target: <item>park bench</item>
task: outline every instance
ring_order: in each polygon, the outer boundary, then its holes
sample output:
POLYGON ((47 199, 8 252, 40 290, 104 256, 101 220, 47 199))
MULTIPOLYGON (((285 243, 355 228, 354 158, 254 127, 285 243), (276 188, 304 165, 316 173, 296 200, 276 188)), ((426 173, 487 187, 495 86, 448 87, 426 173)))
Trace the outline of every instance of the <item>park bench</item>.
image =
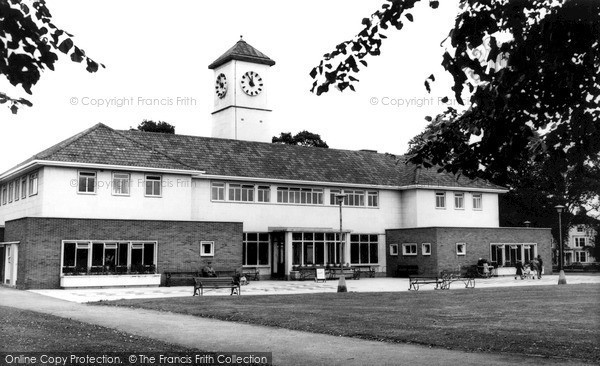
POLYGON ((253 280, 258 281, 260 273, 258 269, 259 268, 253 267, 242 268, 242 275, 245 276, 248 281, 253 280))
POLYGON ((165 271, 166 280, 165 281, 165 286, 170 287, 174 281, 179 280, 186 280, 182 282, 186 285, 190 285, 188 284, 193 283, 194 277, 199 277, 200 273, 197 271, 165 271))
POLYGON ((362 276, 373 278, 375 277, 376 269, 377 266, 369 265, 355 265, 353 266, 358 272, 358 279, 362 276))
POLYGON ((475 277, 471 269, 464 269, 462 270, 443 270, 440 274, 442 281, 441 285, 441 289, 449 289, 452 282, 459 281, 463 282, 465 284, 465 288, 475 288, 475 277))
POLYGON ((419 276, 409 275, 409 290, 413 290, 418 291, 420 285, 427 284, 435 284, 435 289, 443 289, 442 284, 443 286, 443 281, 440 277, 426 276, 419 276))
POLYGON ((397 277, 402 277, 417 276, 418 274, 418 265, 407 265, 401 264, 397 266, 397 270, 396 273, 397 277))
POLYGON ((235 293, 240 296, 241 292, 241 289, 239 281, 236 281, 234 277, 194 277, 194 289, 193 296, 199 295, 202 296, 204 289, 209 289, 231 288, 231 296, 235 293))
POLYGON ((342 276, 343 276, 347 279, 360 279, 360 271, 356 268, 351 267, 339 268, 332 267, 327 270, 327 278, 330 279, 338 279, 342 276))

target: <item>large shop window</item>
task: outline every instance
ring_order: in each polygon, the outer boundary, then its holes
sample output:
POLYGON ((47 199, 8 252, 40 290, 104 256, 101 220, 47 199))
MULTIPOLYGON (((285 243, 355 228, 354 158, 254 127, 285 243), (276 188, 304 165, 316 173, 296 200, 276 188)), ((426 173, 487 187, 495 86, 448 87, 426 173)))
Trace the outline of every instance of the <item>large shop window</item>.
POLYGON ((243 265, 269 265, 269 233, 244 233, 243 248, 243 265))
POLYGON ((63 241, 63 254, 62 273, 69 274, 108 273, 116 274, 139 273, 156 273, 156 251, 157 246, 156 242, 91 241, 63 241))
POLYGON ((351 258, 351 264, 378 264, 378 235, 358 234, 353 234, 350 236, 351 258))
POLYGON ((293 265, 335 265, 340 263, 341 253, 341 249, 339 241, 339 234, 329 233, 292 233, 292 249, 293 265))
POLYGON ((491 261, 496 263, 501 267, 514 267, 517 261, 521 261, 522 263, 526 263, 532 260, 537 254, 537 245, 533 243, 498 243, 491 245, 491 261))

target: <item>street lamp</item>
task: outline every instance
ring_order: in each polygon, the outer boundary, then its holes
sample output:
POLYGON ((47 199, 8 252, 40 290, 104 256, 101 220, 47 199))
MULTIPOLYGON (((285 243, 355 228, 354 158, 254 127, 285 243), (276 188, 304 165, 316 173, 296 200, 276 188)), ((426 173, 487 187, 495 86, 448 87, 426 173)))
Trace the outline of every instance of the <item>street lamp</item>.
POLYGON ((525 227, 530 227, 531 222, 529 221, 525 221, 524 223, 525 227))
POLYGON ((347 292, 347 290, 344 273, 344 246, 342 240, 343 231, 342 220, 342 205, 347 195, 341 194, 336 194, 335 196, 336 200, 339 205, 340 229, 339 235, 340 245, 340 275, 338 285, 337 292, 347 292))
POLYGON ((561 215, 565 206, 561 205, 555 206, 559 216, 559 263, 558 261, 559 269, 559 277, 558 284, 563 285, 567 283, 564 271, 563 263, 564 255, 563 251, 563 247, 562 228, 561 215))

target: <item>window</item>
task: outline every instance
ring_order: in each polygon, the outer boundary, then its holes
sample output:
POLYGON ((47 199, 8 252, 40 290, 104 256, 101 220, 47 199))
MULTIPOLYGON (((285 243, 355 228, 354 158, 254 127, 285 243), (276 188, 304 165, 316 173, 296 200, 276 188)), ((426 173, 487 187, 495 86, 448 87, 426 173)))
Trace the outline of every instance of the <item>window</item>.
POLYGON ((581 232, 580 233, 584 232, 584 227, 580 225, 581 226, 577 226, 577 232, 581 232))
POLYGON ((114 241, 110 242, 98 241, 67 241, 63 243, 63 254, 62 273, 114 273, 118 274, 137 273, 156 273, 156 254, 157 242, 120 242, 114 241))
POLYGON ((278 187, 277 192, 277 202, 282 203, 307 204, 323 204, 323 190, 319 188, 308 188, 286 187, 278 187))
POLYGON ((201 241, 200 246, 200 255, 203 256, 214 256, 214 242, 212 241, 201 241))
POLYGON ((576 247, 580 247, 580 248, 585 246, 586 244, 586 238, 584 237, 576 237, 575 240, 574 246, 576 247))
POLYGON ((257 201, 259 202, 263 202, 267 203, 270 202, 270 196, 271 192, 270 190, 270 186, 258 186, 257 189, 257 201))
POLYGON ((457 255, 462 256, 462 255, 466 255, 466 243, 456 243, 456 251, 457 255))
POLYGON ((339 265, 341 256, 341 249, 339 241, 339 234, 330 233, 294 232, 292 235, 292 264, 295 265, 339 265))
POLYGON ((445 209, 446 205, 446 197, 444 192, 436 192, 435 195, 435 200, 436 208, 443 209, 445 209))
POLYGON ((417 254, 417 244, 415 243, 406 243, 402 244, 402 254, 405 256, 416 256, 417 254))
POLYGON ((269 233, 244 233, 243 248, 243 265, 269 265, 269 233))
POLYGON ((575 251, 575 261, 578 262, 587 262, 587 253, 584 251, 575 251))
POLYGON ((22 177, 21 180, 21 197, 22 199, 26 199, 27 195, 27 177, 22 177))
POLYGON ((398 244, 390 244, 390 255, 393 256, 397 256, 399 252, 398 251, 398 244))
POLYGON ((378 263, 378 236, 373 234, 352 234, 350 238, 350 245, 351 263, 356 264, 374 264, 378 263))
POLYGON ((454 196, 454 203, 455 209, 464 209, 464 193, 455 193, 454 196))
POLYGON ((20 198, 20 183, 21 185, 20 179, 18 179, 14 181, 15 190, 14 193, 14 201, 18 201, 20 198))
POLYGON ((368 199, 367 201, 368 207, 378 207, 378 192, 376 191, 368 191, 367 193, 368 199))
POLYGON ((224 201, 225 199, 225 183, 221 183, 213 182, 211 188, 211 199, 214 201, 224 201))
POLYGON ((481 210, 482 208, 482 194, 478 193, 480 194, 474 194, 472 195, 473 205, 473 209, 476 210, 481 210))
POLYGON ((533 259, 537 254, 537 243, 493 243, 491 246, 491 261, 497 263, 499 267, 515 267, 518 260, 524 263, 533 259))
POLYGON ((431 254, 431 244, 429 243, 422 243, 422 255, 425 256, 430 256, 431 254))
POLYGON ((38 173, 36 172, 29 175, 29 196, 36 195, 38 192, 38 173))
POLYGON ((96 193, 96 172, 87 172, 80 171, 78 174, 78 193, 96 193))
POLYGON ((113 173, 113 195, 129 196, 130 192, 130 175, 127 173, 113 173))
POLYGON ((248 202, 254 202, 254 185, 229 184, 229 201, 248 202))
POLYGON ((160 197, 161 195, 162 177, 157 175, 146 175, 145 178, 145 196, 154 197, 160 197))
POLYGON ((8 186, 4 185, 2 187, 2 195, 1 193, 2 199, 2 205, 6 205, 7 203, 7 187, 8 186))
POLYGON ((344 190, 344 193, 346 196, 344 200, 344 205, 349 206, 365 206, 365 192, 361 190, 344 190))
POLYGON ((13 182, 10 182, 8 185, 8 203, 11 203, 13 201, 14 193, 14 186, 13 182))

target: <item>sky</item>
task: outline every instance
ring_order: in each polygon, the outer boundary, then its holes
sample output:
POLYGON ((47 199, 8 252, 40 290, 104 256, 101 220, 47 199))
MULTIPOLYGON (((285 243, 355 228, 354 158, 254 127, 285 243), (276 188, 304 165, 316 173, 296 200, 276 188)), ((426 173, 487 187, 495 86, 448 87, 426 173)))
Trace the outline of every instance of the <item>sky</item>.
POLYGON ((388 30, 381 56, 368 59, 369 66, 360 73, 355 92, 334 90, 320 96, 310 93, 312 81, 308 72, 336 45, 351 38, 361 30, 361 20, 379 9, 384 0, 317 0, 291 1, 261 0, 198 1, 112 0, 47 0, 56 26, 74 34, 74 42, 90 57, 107 66, 94 74, 86 73, 84 64, 73 63, 63 54, 54 71, 45 71, 30 97, 20 88, 13 87, 0 75, 0 90, 10 95, 27 97, 33 104, 32 108, 22 107, 15 116, 4 105, 0 105, 0 173, 47 148, 100 122, 116 129, 135 127, 145 119, 165 121, 175 126, 177 134, 210 136, 215 76, 207 66, 236 43, 242 34, 246 42, 276 61, 270 71, 268 96, 272 115, 273 134, 306 130, 320 134, 331 148, 355 150, 367 149, 396 154, 406 153, 408 141, 426 127, 425 115, 434 115, 456 104, 452 98, 445 105, 440 99, 445 96, 451 97, 449 76, 440 65, 444 49, 440 45, 451 28, 458 10, 458 0, 443 0, 435 11, 424 0, 412 11, 414 23, 406 21, 402 31, 388 30), (99 106, 100 101, 124 99, 131 98, 136 102, 127 105, 99 106), (173 105, 148 105, 139 101, 148 99, 174 100, 173 105), (424 81, 432 72, 437 78, 430 95, 425 89, 424 81), (190 102, 177 104, 177 98, 190 102))

